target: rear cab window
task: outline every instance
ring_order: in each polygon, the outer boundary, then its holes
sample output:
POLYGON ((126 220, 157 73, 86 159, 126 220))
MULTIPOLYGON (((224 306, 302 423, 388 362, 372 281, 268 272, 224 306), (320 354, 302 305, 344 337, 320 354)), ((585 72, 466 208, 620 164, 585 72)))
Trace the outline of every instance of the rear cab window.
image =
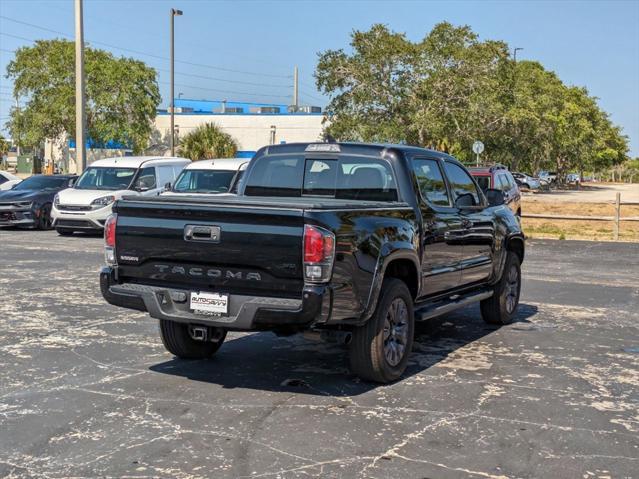
POLYGON ((360 156, 341 155, 329 158, 324 158, 301 155, 267 155, 257 159, 246 179, 244 194, 248 196, 269 196, 300 197, 305 196, 372 201, 398 201, 399 195, 394 173, 389 162, 379 158, 360 156))

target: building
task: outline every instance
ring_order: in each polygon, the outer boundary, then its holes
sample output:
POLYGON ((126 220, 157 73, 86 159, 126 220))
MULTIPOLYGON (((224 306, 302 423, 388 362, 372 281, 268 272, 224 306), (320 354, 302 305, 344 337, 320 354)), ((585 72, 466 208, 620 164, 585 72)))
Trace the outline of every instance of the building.
MULTIPOLYGON (((238 144, 241 156, 250 157, 261 147, 269 144, 316 141, 321 139, 323 128, 324 115, 320 107, 302 106, 295 111, 293 107, 282 104, 275 104, 223 101, 176 99, 174 120, 176 136, 180 138, 202 124, 212 122, 234 138, 238 144)), ((164 144, 169 137, 170 125, 170 115, 168 110, 159 110, 155 120, 156 135, 164 144)))
MULTIPOLYGON (((320 107, 306 106, 295 108, 285 104, 252 103, 247 102, 175 99, 175 137, 182 137, 202 124, 212 122, 234 138, 238 145, 238 157, 251 158, 258 149, 269 144, 319 141, 322 136, 324 116, 320 107)), ((75 160, 75 140, 64 135, 57 139, 46 141, 44 147, 44 165, 55 164, 61 171, 74 173, 78 170, 75 160)), ((161 109, 157 111, 149 148, 143 154, 168 156, 170 152, 169 147, 170 115, 168 110, 161 109)), ((87 140, 87 163, 107 157, 132 155, 131 149, 111 142, 98 147, 87 140)))

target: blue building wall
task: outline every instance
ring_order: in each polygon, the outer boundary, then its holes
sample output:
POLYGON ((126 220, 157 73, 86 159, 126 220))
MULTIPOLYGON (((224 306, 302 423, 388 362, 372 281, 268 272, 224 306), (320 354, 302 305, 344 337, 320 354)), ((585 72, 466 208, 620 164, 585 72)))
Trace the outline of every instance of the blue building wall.
MULTIPOLYGON (((227 110, 227 114, 255 114, 266 115, 270 114, 291 115, 307 114, 316 115, 322 115, 322 112, 314 113, 304 113, 300 112, 292 113, 288 113, 289 104, 279 104, 254 102, 226 101, 224 106, 227 110), (259 113, 257 110, 262 107, 279 108, 279 113, 259 113), (234 113, 228 112, 228 108, 242 108, 242 113, 234 113)), ((222 114, 223 101, 216 100, 174 99, 176 108, 192 109, 192 111, 179 113, 177 111, 175 115, 184 114, 222 114)), ((168 110, 158 110, 157 114, 168 114, 168 110)))

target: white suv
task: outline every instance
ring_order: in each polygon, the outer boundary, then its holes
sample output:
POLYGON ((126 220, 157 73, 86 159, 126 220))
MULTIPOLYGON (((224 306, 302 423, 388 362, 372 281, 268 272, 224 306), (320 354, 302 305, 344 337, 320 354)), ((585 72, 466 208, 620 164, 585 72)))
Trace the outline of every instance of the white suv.
POLYGON ((92 231, 101 230, 107 217, 111 214, 113 201, 127 195, 156 196, 171 186, 183 168, 190 163, 189 159, 158 157, 121 157, 100 160, 93 162, 78 179, 73 188, 69 188, 58 193, 54 199, 51 215, 55 229, 60 235, 69 235, 76 231, 92 231))
POLYGON ((163 195, 188 195, 199 194, 226 195, 236 193, 239 182, 249 162, 248 159, 211 159, 195 161, 184 168, 176 180, 171 190, 165 192, 163 195))

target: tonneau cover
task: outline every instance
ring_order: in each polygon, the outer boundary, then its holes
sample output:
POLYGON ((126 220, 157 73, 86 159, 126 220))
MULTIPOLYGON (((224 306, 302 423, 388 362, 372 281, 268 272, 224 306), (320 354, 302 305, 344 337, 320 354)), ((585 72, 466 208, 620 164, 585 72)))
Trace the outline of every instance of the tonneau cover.
POLYGON ((216 197, 197 195, 164 195, 153 197, 127 196, 123 197, 124 202, 171 204, 178 204, 217 205, 229 207, 238 206, 260 207, 294 209, 316 209, 320 210, 333 209, 356 209, 397 208, 410 207, 406 202, 369 201, 361 200, 349 200, 330 198, 308 197, 273 197, 251 196, 224 196, 216 197))

